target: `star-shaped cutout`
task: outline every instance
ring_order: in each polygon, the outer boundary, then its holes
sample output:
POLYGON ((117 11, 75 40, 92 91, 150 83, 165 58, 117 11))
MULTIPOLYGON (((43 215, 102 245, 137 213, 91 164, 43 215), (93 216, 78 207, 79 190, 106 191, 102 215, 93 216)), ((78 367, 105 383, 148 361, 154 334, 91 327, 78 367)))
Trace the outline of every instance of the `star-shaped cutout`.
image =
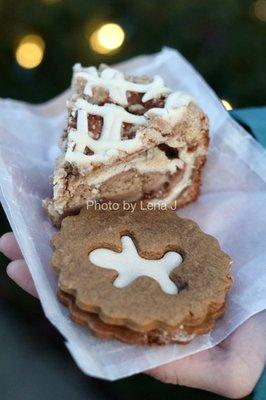
POLYGON ((183 261, 181 256, 179 253, 171 251, 166 253, 163 258, 155 260, 146 259, 139 256, 133 240, 128 236, 124 236, 121 238, 122 244, 122 252, 117 252, 107 249, 101 248, 93 250, 89 255, 90 261, 95 265, 102 268, 112 269, 118 271, 118 276, 113 283, 115 287, 120 288, 127 286, 140 276, 147 276, 157 281, 163 291, 168 294, 177 294, 178 290, 174 282, 170 280, 169 276, 173 269, 179 266, 183 261))

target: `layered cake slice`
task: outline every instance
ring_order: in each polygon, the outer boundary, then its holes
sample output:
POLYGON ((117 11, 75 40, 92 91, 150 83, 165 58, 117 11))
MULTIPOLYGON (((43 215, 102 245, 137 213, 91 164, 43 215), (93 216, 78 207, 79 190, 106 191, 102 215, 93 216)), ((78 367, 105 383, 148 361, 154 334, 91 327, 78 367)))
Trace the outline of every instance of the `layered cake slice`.
POLYGON ((152 203, 180 207, 196 199, 199 192, 201 170, 206 158, 208 143, 208 119, 192 98, 184 92, 171 92, 159 75, 151 79, 145 76, 139 77, 129 76, 106 66, 83 68, 78 63, 74 68, 71 97, 68 103, 68 123, 62 139, 62 153, 57 161, 53 179, 53 198, 44 201, 52 222, 58 227, 63 217, 76 213, 89 202, 126 201, 131 202, 141 200, 152 203))

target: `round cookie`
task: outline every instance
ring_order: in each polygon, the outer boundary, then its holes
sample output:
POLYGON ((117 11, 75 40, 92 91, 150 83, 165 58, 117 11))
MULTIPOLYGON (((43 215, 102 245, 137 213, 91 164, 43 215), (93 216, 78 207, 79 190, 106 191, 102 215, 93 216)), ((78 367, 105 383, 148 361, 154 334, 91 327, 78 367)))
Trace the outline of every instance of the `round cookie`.
POLYGON ((223 314, 225 307, 223 306, 216 314, 206 318, 200 326, 190 328, 182 325, 179 327, 171 331, 167 331, 163 329, 156 329, 145 332, 138 332, 123 326, 107 324, 102 321, 96 313, 90 313, 79 309, 75 303, 75 298, 59 289, 58 292, 58 298, 61 303, 68 307, 69 313, 72 321, 80 325, 87 326, 94 335, 102 339, 112 339, 114 338, 126 343, 131 344, 154 345, 163 345, 171 343, 186 344, 190 342, 195 336, 209 332, 213 326, 216 318, 217 318, 223 314))
MULTIPOLYGON (((170 338, 172 331, 185 328, 185 333, 196 334, 209 331, 215 319, 223 312, 226 294, 232 283, 230 272, 231 258, 221 250, 217 240, 201 231, 196 223, 190 220, 180 218, 172 211, 154 209, 145 211, 137 203, 133 212, 124 210, 121 204, 118 210, 106 211, 92 207, 82 209, 79 215, 65 218, 60 231, 52 240, 53 251, 52 266, 59 275, 59 287, 62 292, 71 296, 71 303, 77 307, 77 311, 96 314, 98 319, 105 324, 123 327, 133 331, 145 333, 155 330, 164 331, 170 338)), ((112 335, 119 338, 117 332, 112 335)))

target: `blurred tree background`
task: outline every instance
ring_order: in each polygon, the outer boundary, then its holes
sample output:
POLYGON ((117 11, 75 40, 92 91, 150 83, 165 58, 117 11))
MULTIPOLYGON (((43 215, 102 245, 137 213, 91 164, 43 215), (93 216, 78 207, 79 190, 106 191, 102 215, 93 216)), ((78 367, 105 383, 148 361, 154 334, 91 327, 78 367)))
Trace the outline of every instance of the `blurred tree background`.
POLYGON ((34 102, 39 102, 49 99, 62 91, 69 85, 72 65, 79 61, 85 65, 96 64, 103 62, 111 64, 139 54, 156 52, 163 46, 171 46, 178 49, 200 72, 221 98, 226 99, 236 107, 261 105, 265 102, 266 82, 264 78, 265 66, 266 30, 266 0, 189 0, 56 0, 0 0, 0 21, 1 31, 0 54, 0 96, 16 98, 34 102), (125 37, 123 44, 118 49, 105 54, 100 54, 93 50, 90 43, 90 35, 107 21, 119 24, 124 31, 125 37), (18 65, 15 55, 20 41, 27 35, 39 35, 45 47, 42 61, 37 68, 25 69, 18 65))
MULTIPOLYGON (((266 30, 266 0, 189 0, 0 0, 0 96, 14 98, 35 103, 46 101, 69 87, 73 63, 80 62, 86 66, 103 62, 112 64, 139 54, 157 52, 163 46, 170 46, 179 50, 199 71, 222 99, 226 99, 233 107, 257 106, 265 104, 266 91, 265 68, 266 30)), ((196 390, 163 385, 145 376, 139 376, 112 383, 87 378, 78 370, 64 346, 62 339, 45 318, 38 302, 11 283, 7 277, 3 266, 7 265, 7 259, 0 255, 0 353, 0 368, 1 400, 54 400, 62 397, 67 400, 92 399, 131 399, 135 398, 156 399, 217 399, 222 397, 196 390)), ((4 214, 0 209, 0 235, 10 229, 4 214)))

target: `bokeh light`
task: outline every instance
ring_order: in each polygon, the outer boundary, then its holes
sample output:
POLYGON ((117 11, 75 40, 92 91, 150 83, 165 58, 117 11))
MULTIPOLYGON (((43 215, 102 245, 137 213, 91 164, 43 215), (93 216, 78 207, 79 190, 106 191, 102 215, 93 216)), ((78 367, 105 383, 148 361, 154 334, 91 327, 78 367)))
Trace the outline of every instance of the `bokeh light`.
POLYGON ((125 37, 125 33, 121 26, 117 24, 113 23, 108 23, 103 25, 92 33, 90 37, 90 44, 93 50, 98 53, 103 54, 107 54, 119 48, 123 44, 125 37))
POLYGON ((44 55, 45 43, 43 39, 39 35, 35 35, 27 35, 22 38, 19 43, 16 49, 15 54, 16 60, 18 64, 22 67, 26 69, 31 69, 37 67, 42 61, 44 55))
POLYGON ((223 99, 221 101, 226 110, 230 111, 231 110, 234 108, 232 106, 227 100, 223 99))
POLYGON ((254 13, 256 17, 257 18, 262 21, 265 22, 266 22, 266 0, 256 0, 253 6, 254 13))

